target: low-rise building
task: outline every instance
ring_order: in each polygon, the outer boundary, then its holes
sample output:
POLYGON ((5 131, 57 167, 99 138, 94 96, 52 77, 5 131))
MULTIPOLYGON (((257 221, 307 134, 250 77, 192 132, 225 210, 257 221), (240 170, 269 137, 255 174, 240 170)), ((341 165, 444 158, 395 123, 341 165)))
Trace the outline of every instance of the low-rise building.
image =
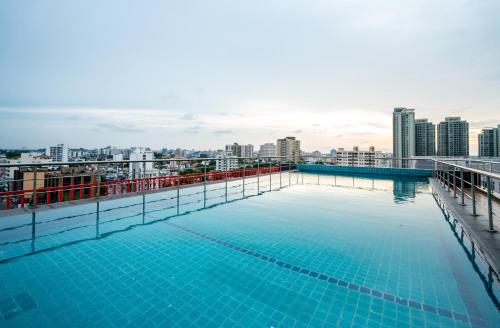
POLYGON ((216 160, 216 170, 219 171, 234 170, 239 168, 239 165, 238 160, 236 156, 229 156, 227 157, 221 157, 217 159, 216 160))
POLYGON ((46 148, 46 155, 54 162, 68 162, 69 158, 69 149, 66 145, 62 144, 57 144, 59 145, 51 146, 46 148))
POLYGON ((130 154, 130 161, 145 161, 143 162, 129 163, 129 178, 133 179, 136 178, 146 178, 155 177, 159 176, 159 171, 154 168, 152 160, 154 159, 154 154, 150 149, 141 147, 136 147, 138 148, 133 148, 130 154))
POLYGON ((343 148, 338 148, 336 155, 336 164, 343 166, 355 166, 359 167, 366 166, 376 167, 387 166, 387 159, 381 151, 376 151, 375 147, 371 146, 368 150, 360 150, 358 146, 354 146, 352 150, 346 150, 343 148))

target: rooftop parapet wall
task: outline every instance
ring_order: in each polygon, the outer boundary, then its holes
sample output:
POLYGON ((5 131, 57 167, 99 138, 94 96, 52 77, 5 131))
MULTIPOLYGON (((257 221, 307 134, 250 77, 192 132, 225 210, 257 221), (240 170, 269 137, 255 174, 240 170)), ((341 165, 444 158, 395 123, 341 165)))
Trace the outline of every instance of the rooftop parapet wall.
POLYGON ((303 172, 326 173, 360 174, 378 175, 389 176, 401 176, 424 177, 432 177, 432 169, 421 169, 399 168, 371 167, 359 167, 343 166, 331 165, 309 164, 302 164, 298 166, 298 170, 303 172))

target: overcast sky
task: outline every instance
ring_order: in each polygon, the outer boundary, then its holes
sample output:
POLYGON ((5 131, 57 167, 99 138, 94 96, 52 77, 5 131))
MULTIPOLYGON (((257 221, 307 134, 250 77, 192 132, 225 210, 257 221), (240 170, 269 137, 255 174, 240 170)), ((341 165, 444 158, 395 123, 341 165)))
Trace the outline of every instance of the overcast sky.
POLYGON ((477 153, 477 128, 500 124, 500 0, 335 1, 293 0, 207 1, 41 0, 1 0, 0 5, 0 147, 39 147, 57 143, 87 147, 144 145, 153 147, 222 148, 224 144, 234 142, 259 144, 290 135, 298 137, 306 150, 375 145, 379 149, 391 151, 392 145, 392 108, 398 106, 415 107, 417 118, 428 118, 437 123, 446 116, 461 116, 471 122, 471 153, 477 153))

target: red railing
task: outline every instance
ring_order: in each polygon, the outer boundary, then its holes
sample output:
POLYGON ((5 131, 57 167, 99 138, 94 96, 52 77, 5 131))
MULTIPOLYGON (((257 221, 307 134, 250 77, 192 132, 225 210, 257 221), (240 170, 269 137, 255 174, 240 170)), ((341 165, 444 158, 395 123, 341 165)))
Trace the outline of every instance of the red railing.
MULTIPOLYGON (((24 208, 28 203, 35 206, 43 204, 47 204, 86 199, 102 196, 109 197, 116 195, 163 189, 174 187, 178 185, 188 185, 202 183, 204 180, 204 173, 196 173, 177 176, 163 176, 122 180, 117 180, 98 182, 49 187, 37 188, 34 199, 32 196, 34 189, 0 192, 0 198, 4 204, 4 208, 7 209, 18 207, 24 208)), ((212 171, 206 173, 206 181, 209 183, 227 179, 231 179, 254 176, 261 174, 275 173, 280 171, 280 167, 274 165, 273 167, 249 168, 226 171, 212 171)))

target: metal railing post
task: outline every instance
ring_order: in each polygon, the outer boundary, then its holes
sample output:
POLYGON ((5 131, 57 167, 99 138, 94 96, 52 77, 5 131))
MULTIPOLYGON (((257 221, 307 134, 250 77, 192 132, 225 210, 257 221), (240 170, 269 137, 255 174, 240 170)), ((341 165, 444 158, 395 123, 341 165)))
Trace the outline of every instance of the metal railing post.
POLYGON ((204 185, 204 209, 206 206, 206 181, 207 175, 206 177, 206 172, 207 166, 206 168, 206 164, 205 162, 204 169, 204 179, 203 177, 204 185))
POLYGON ((487 194, 488 214, 488 226, 489 224, 488 231, 491 232, 496 232, 493 225, 493 221, 492 202, 491 177, 489 176, 487 176, 487 194))
POLYGON ((291 175, 291 171, 290 168, 291 170, 291 165, 289 162, 288 167, 288 173, 289 187, 291 184, 291 177, 290 173, 291 175))
POLYGON ((99 198, 100 196, 100 188, 101 176, 99 172, 99 170, 97 170, 97 187, 96 198, 99 198))
POLYGON ((146 173, 146 163, 144 160, 143 165, 142 182, 143 182, 142 185, 143 193, 145 190, 145 186, 146 182, 145 175, 146 177, 145 171, 146 173))
POLYGON ((450 174, 449 167, 447 167, 447 172, 446 170, 447 178, 447 187, 449 193, 451 191, 450 182, 450 174))
POLYGON ((99 230, 100 212, 100 204, 98 200, 96 203, 96 238, 99 238, 99 230))
POLYGON ((180 211, 180 171, 178 171, 177 178, 177 215, 179 215, 180 211))
POLYGON ((460 171, 461 189, 461 205, 464 206, 465 206, 465 199, 464 182, 464 171, 462 168, 460 171))
POLYGON ((245 197, 245 165, 243 168, 243 197, 245 197))
POLYGON ((453 192, 454 196, 452 197, 457 198, 456 185, 456 167, 454 167, 453 170, 453 192))
POLYGON ((271 166, 272 162, 270 160, 269 167, 269 191, 271 191, 272 187, 272 178, 271 169, 272 171, 271 166))
POLYGON ((227 169, 224 173, 225 185, 225 202, 227 202, 228 194, 228 185, 227 180, 228 178, 227 173, 227 169))
POLYGON ((282 179, 281 164, 281 159, 280 157, 278 164, 279 162, 279 187, 281 190, 282 186, 282 179))
POLYGON ((299 177, 298 172, 299 174, 298 168, 298 164, 296 161, 295 163, 296 169, 295 167, 296 175, 296 182, 297 186, 299 182, 299 177))
POLYGON ((37 168, 38 167, 34 166, 33 173, 34 173, 33 184, 32 201, 33 199, 33 208, 36 209, 37 205, 37 168))
POLYGON ((473 216, 477 216, 476 209, 476 204, 475 185, 475 173, 473 172, 471 172, 471 190, 472 208, 473 216))
POLYGON ((260 159, 258 159, 257 164, 257 194, 260 194, 260 159))

